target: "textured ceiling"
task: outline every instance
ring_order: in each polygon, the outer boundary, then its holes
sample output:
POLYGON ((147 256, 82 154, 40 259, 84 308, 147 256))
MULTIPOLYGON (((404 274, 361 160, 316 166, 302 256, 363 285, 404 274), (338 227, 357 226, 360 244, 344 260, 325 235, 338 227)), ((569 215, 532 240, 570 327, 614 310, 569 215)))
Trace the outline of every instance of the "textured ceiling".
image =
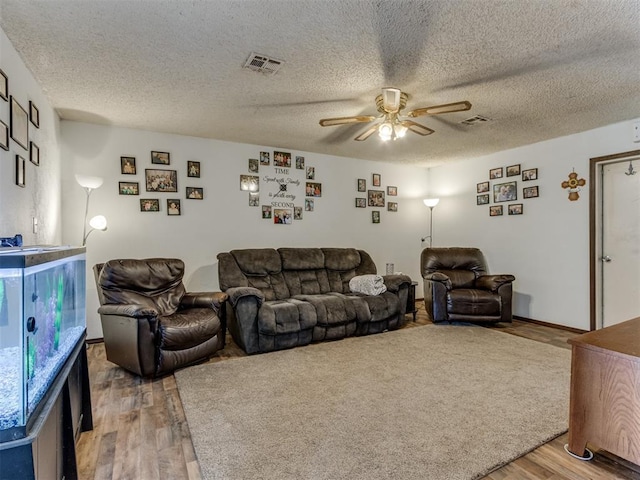
POLYGON ((0 24, 62 118, 366 159, 428 165, 472 157, 640 117, 640 0, 282 0, 136 1, 0 0, 0 24), (375 97, 383 86, 395 86, 410 94, 406 110, 467 99, 474 105, 470 111, 416 119, 436 132, 426 138, 410 133, 403 139, 383 144, 375 134, 363 143, 352 140, 368 125, 319 127, 319 118, 376 114, 375 97), (271 76, 241 68, 252 51, 286 61, 280 72, 271 76), (471 127, 459 123, 475 114, 493 120, 471 127))

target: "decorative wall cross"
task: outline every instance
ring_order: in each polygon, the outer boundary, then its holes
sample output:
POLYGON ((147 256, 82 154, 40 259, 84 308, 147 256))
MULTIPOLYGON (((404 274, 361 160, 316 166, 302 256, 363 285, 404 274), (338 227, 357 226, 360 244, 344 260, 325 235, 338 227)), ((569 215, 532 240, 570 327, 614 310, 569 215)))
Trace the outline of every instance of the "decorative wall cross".
POLYGON ((578 179, 578 175, 574 170, 568 175, 569 179, 568 181, 563 181, 561 185, 563 189, 569 189, 569 193, 568 197, 570 201, 576 201, 579 199, 579 195, 580 187, 586 185, 586 180, 582 178, 578 179))

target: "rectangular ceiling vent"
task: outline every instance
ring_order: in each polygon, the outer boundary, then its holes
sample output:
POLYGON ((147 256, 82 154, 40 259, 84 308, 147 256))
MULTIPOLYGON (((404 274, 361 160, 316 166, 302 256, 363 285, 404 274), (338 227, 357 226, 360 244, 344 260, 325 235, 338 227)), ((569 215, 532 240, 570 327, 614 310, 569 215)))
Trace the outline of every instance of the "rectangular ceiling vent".
POLYGON ((263 73, 267 75, 275 75, 284 63, 284 61, 272 58, 261 54, 257 54, 252 52, 243 67, 254 71, 263 73))
POLYGON ((460 122, 461 124, 470 126, 488 122, 492 121, 488 118, 480 115, 476 115, 460 122))

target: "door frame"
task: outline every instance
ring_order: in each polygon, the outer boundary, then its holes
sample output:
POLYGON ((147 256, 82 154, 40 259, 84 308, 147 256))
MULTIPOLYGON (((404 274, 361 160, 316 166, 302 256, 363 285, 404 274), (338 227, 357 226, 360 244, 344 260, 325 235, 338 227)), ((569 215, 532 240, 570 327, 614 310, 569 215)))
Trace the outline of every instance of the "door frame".
POLYGON ((599 305, 598 300, 600 296, 601 289, 599 287, 599 275, 598 271, 600 264, 598 249, 600 247, 599 234, 600 223, 597 216, 600 210, 598 203, 601 187, 601 183, 598 173, 598 167, 604 164, 640 156, 640 149, 626 152, 603 156, 590 158, 589 169, 589 234, 590 278, 590 331, 597 330, 598 309, 599 305))

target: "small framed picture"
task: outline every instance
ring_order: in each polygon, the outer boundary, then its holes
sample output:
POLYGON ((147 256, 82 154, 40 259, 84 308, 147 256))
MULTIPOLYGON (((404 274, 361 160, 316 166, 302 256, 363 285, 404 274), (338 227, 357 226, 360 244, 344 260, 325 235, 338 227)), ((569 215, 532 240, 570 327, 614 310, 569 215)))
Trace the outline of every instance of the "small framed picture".
POLYGON ((527 187, 523 188, 523 198, 527 199, 528 198, 535 198, 539 196, 539 193, 538 186, 534 186, 530 187, 527 187))
POLYGON ((193 199, 202 200, 204 196, 203 193, 203 188, 199 187, 186 187, 186 198, 189 199, 193 199))
POLYGON ((169 165, 170 163, 170 152, 151 151, 151 162, 152 164, 156 164, 169 165))
POLYGON ((139 195, 139 182, 119 182, 119 195, 139 195))
POLYGON ((366 208, 367 202, 366 198, 355 198, 355 207, 358 208, 366 208))
POLYGON ((167 199, 167 215, 168 215, 172 216, 181 215, 181 203, 180 199, 167 199))
POLYGON ((5 123, 0 120, 0 148, 1 148, 8 151, 9 149, 9 131, 8 127, 5 123))
POLYGON ((490 169, 489 174, 490 179, 498 179, 503 177, 503 168, 501 167, 498 168, 490 169))
POLYGON ((40 164, 40 153, 39 148, 32 140, 30 143, 30 150, 29 148, 30 157, 29 155, 30 162, 37 166, 41 165, 40 164))
POLYGON ((259 176, 244 175, 240 175, 240 191, 259 192, 259 176))
POLYGON ((508 215, 522 215, 523 213, 523 204, 512 204, 508 205, 508 215))
POLYGON ((305 211, 314 211, 314 199, 310 198, 306 198, 305 201, 305 211))
MULTIPOLYGON (((292 222, 293 213, 291 209, 287 208, 273 208, 273 224, 283 224, 290 225, 292 222)), ((275 154, 274 156, 274 163, 275 161, 275 154)))
POLYGON ((487 180, 486 182, 482 182, 477 184, 477 193, 479 194, 489 192, 489 183, 487 180))
POLYGON ((490 211, 490 216, 502 216, 503 214, 503 207, 502 205, 498 205, 496 206, 490 206, 489 213, 490 211))
POLYGON ((368 206, 375 207, 385 207, 385 192, 382 190, 368 190, 368 206))
POLYGON ((381 175, 376 173, 375 173, 373 174, 372 175, 372 185, 377 187, 381 186, 381 175))
POLYGON ((200 178, 200 162, 198 161, 188 161, 187 164, 188 177, 200 178))
POLYGON ((517 200, 517 182, 513 181, 493 185, 493 199, 494 203, 504 202, 517 200))
POLYGON ((145 169, 146 192, 178 192, 177 181, 177 170, 172 170, 150 169, 145 169))
MULTIPOLYGON (((295 159, 296 170, 297 169, 305 170, 305 157, 301 156, 296 156, 295 159)), ((295 216, 295 210, 294 212, 294 218, 295 216)))
POLYGON ((258 207, 260 198, 259 196, 259 192, 250 192, 249 195, 249 206, 256 207, 258 207))
POLYGON ((270 164, 270 153, 265 151, 261 151, 259 157, 260 161, 260 165, 265 166, 269 166, 270 164))
POLYGON ((357 179, 357 191, 360 192, 365 192, 366 190, 366 180, 364 179, 357 179))
POLYGON ((11 138, 26 150, 28 150, 29 143, 28 128, 28 122, 29 122, 27 113, 21 105, 17 102, 13 96, 11 96, 10 109, 10 116, 11 120, 10 130, 11 138))
POLYGON ((272 217, 272 207, 269 205, 263 205, 262 208, 262 218, 265 219, 271 219, 272 217))
POLYGON ((160 210, 160 206, 159 199, 140 199, 140 210, 143 212, 159 212, 160 210))
POLYGON ((387 210, 391 212, 397 212, 398 210, 398 203, 396 202, 388 202, 387 207, 388 207, 387 210))
POLYGON ((483 194, 477 196, 477 205, 485 205, 489 204, 489 194, 483 194))
POLYGON ((303 211, 302 207, 294 207, 294 220, 302 220, 303 218, 303 211))
POLYGON ((273 163, 274 167, 278 167, 291 168, 291 153, 288 152, 274 151, 273 159, 273 163))
POLYGON ((249 159, 248 162, 248 171, 251 173, 258 173, 259 165, 259 160, 257 159, 249 159))
POLYGON ((25 187, 25 173, 26 163, 24 158, 19 155, 16 155, 16 185, 20 187, 25 187))
POLYGON ((523 171, 522 174, 522 181, 526 181, 537 180, 538 178, 538 171, 537 167, 532 169, 528 169, 523 171))
POLYGON ((121 156, 121 174, 132 175, 136 175, 136 161, 135 157, 127 156, 121 156))
POLYGON ((520 175, 521 171, 521 167, 520 164, 516 164, 518 165, 514 165, 508 166, 506 168, 506 175, 507 177, 516 176, 520 175))
POLYGON ((372 223, 377 224, 381 223, 380 222, 380 211, 372 211, 372 223))
POLYGON ((322 195, 322 183, 306 182, 306 196, 309 197, 321 197, 322 195))
POLYGON ((315 179, 315 168, 310 166, 306 168, 306 179, 311 180, 315 179))
POLYGON ((8 78, 5 73, 1 70, 0 71, 0 98, 1 98, 6 101, 8 100, 8 78))
POLYGON ((29 117, 32 124, 37 128, 39 128, 39 110, 36 106, 32 101, 29 101, 29 117))
POLYGON ((395 186, 388 186, 387 189, 387 195, 390 196, 397 196, 397 187, 395 186))

